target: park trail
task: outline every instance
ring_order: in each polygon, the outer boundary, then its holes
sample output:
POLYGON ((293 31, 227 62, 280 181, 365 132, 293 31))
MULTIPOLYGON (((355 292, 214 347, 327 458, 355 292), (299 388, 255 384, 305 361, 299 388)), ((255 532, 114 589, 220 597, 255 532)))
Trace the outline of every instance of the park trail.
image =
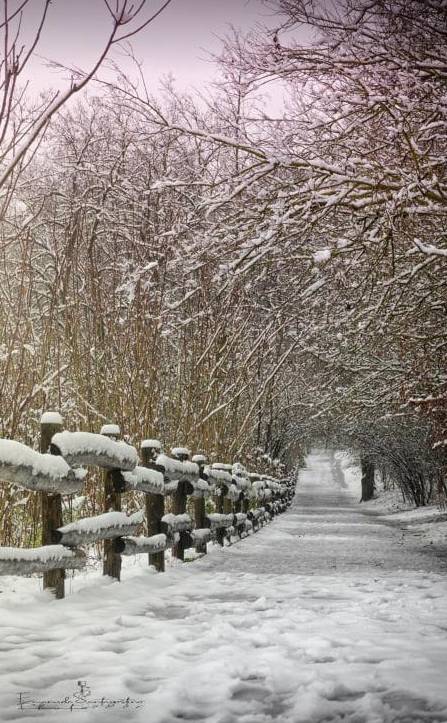
POLYGON ((171 569, 163 576, 136 564, 125 569, 121 585, 95 575, 85 578, 64 601, 50 601, 47 592, 5 590, 0 597, 0 720, 91 723, 128 720, 149 723, 179 723, 186 720, 207 723, 395 723, 447 723, 447 561, 422 544, 419 537, 362 508, 347 485, 336 457, 331 450, 313 449, 299 475, 296 495, 290 509, 256 534, 222 550, 215 547, 207 557, 171 569), (71 712, 45 707, 37 711, 37 702, 65 699, 76 702, 71 712))

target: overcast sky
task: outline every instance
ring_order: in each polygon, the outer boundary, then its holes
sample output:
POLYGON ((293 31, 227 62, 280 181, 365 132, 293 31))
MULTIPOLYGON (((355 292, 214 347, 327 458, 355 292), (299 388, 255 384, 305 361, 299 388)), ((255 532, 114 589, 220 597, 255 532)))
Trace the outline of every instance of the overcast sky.
MULTIPOLYGON (((276 24, 271 11, 259 0, 172 0, 170 4, 157 19, 132 41, 135 54, 144 64, 146 79, 152 87, 156 86, 161 76, 172 73, 181 88, 192 85, 199 86, 214 73, 212 66, 206 59, 206 50, 217 51, 219 47, 217 36, 227 33, 230 24, 245 30, 264 22, 271 26, 276 24)), ((104 42, 111 27, 111 21, 102 0, 53 0, 37 52, 43 57, 56 60, 65 64, 87 68, 104 42)), ((60 86, 60 79, 55 72, 47 69, 37 60, 32 65, 32 77, 35 87, 60 86)), ((32 0, 27 10, 26 25, 28 31, 35 25, 44 0, 32 0)), ((148 0, 148 9, 152 12, 161 6, 163 0, 148 0)))

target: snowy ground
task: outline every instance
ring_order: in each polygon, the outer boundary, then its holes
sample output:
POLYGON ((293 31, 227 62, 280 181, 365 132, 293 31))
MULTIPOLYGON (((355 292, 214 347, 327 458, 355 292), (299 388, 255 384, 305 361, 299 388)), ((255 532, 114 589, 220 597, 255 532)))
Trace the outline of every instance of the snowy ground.
POLYGON ((216 549, 205 558, 158 575, 139 565, 126 568, 121 585, 94 575, 84 577, 83 585, 62 601, 51 601, 46 593, 34 591, 22 581, 0 593, 0 720, 90 723, 123 720, 150 723, 201 721, 205 723, 332 722, 369 723, 447 721, 447 549, 427 547, 419 535, 357 504, 358 491, 330 452, 314 450, 300 474, 297 496, 290 510, 256 535, 224 550, 216 549), (49 710, 49 705, 68 708, 73 703, 73 710, 49 710), (54 701, 39 710, 38 701, 54 701), (22 709, 17 703, 22 692, 22 709))
MULTIPOLYGON (((378 488, 374 498, 368 502, 362 504, 362 512, 373 512, 381 517, 378 521, 399 526, 403 532, 407 531, 420 538, 419 542, 423 546, 433 546, 432 551, 442 556, 447 555, 447 508, 442 509, 437 505, 432 504, 415 509, 411 503, 403 500, 402 495, 397 488, 383 490, 379 481, 375 480, 378 488)), ((357 463, 348 452, 339 451, 334 453, 330 453, 334 472, 337 474, 337 467, 341 467, 345 486, 357 501, 361 495, 361 472, 357 463)))

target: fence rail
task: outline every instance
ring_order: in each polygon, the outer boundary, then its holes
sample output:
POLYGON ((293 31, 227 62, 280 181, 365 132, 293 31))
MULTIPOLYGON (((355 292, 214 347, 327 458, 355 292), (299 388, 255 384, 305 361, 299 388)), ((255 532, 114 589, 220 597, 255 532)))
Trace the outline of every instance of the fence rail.
POLYGON ((41 494, 42 546, 33 548, 0 547, 0 575, 26 575, 43 572, 45 588, 50 588, 58 599, 64 597, 65 569, 81 569, 86 563, 86 554, 82 548, 100 540, 104 542, 103 573, 120 580, 121 556, 148 554, 150 563, 160 571, 164 571, 164 552, 171 547, 173 555, 182 560, 186 549, 193 547, 201 554, 206 554, 207 543, 213 540, 222 545, 236 536, 240 539, 254 533, 275 516, 286 510, 294 495, 293 481, 248 472, 241 464, 214 463, 210 465, 203 454, 191 456, 189 450, 183 447, 172 448, 170 455, 163 453, 159 440, 143 440, 140 447, 141 461, 136 448, 119 439, 121 430, 115 425, 104 425, 99 434, 63 431, 61 415, 50 412, 42 415, 40 453, 16 441, 0 439, 0 480, 41 494), (105 501, 103 514, 62 525, 62 496, 80 492, 87 473, 85 467, 102 468, 105 501), (145 507, 130 516, 121 510, 121 496, 130 492, 139 492, 145 495, 145 507), (212 497, 217 512, 206 512, 206 499, 212 497), (165 513, 165 499, 170 496, 172 512, 165 513), (192 501, 194 516, 188 513, 188 499, 192 501))

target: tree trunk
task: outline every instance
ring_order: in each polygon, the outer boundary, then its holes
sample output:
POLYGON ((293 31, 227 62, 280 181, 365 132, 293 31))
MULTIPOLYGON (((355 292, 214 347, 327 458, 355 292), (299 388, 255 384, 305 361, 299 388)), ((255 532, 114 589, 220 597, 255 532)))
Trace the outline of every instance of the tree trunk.
POLYGON ((374 481, 374 464, 367 458, 361 455, 361 462, 362 478, 361 482, 362 486, 362 492, 361 501, 366 501, 370 500, 373 496, 375 488, 374 481))

